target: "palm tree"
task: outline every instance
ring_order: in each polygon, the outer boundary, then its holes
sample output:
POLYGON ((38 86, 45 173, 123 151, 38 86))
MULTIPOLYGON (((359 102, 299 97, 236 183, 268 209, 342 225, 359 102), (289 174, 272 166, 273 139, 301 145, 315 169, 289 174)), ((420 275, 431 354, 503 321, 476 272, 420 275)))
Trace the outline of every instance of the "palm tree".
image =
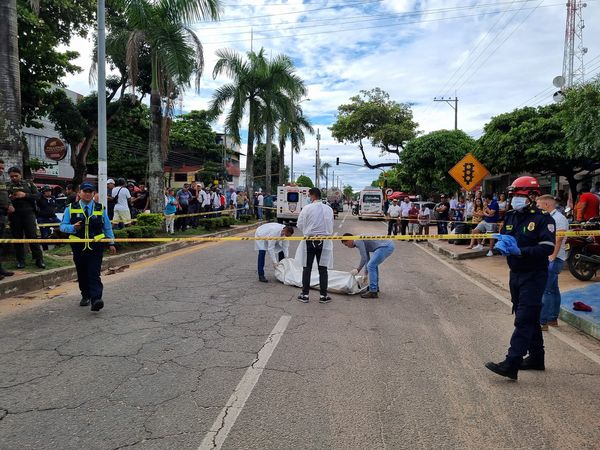
MULTIPOLYGON (((18 17, 16 0, 0 0, 0 157, 9 165, 23 163, 23 150, 21 140, 21 97, 18 40, 18 17)), ((31 0, 31 8, 37 12, 39 8, 39 0, 31 0)))
POLYGON ((158 2, 150 0, 127 0, 125 14, 131 30, 127 45, 127 65, 134 88, 136 83, 138 62, 142 50, 149 51, 152 71, 150 103, 151 119, 149 145, 148 183, 150 188, 151 208, 152 212, 160 212, 163 208, 163 187, 164 183, 163 166, 166 156, 171 119, 176 99, 181 91, 190 86, 190 78, 195 77, 195 90, 199 90, 204 61, 202 45, 198 37, 190 28, 190 24, 206 18, 217 20, 221 9, 220 0, 162 0, 158 2))
POLYGON ((279 178, 281 183, 283 180, 286 142, 289 138, 291 145, 291 150, 296 153, 300 152, 301 147, 305 142, 305 131, 309 132, 311 135, 314 134, 314 130, 309 120, 304 115, 299 103, 295 104, 292 117, 283 118, 279 123, 278 135, 279 137, 279 158, 280 162, 279 171, 279 178))
POLYGON ((216 53, 219 58, 213 71, 213 78, 224 72, 232 79, 232 82, 222 86, 214 92, 209 111, 214 115, 221 114, 226 104, 231 100, 231 106, 226 118, 226 126, 231 132, 236 143, 240 143, 240 125, 245 112, 249 113, 247 145, 246 188, 250 193, 254 187, 254 140, 261 136, 266 127, 266 187, 271 185, 271 145, 276 123, 280 118, 292 116, 294 102, 305 93, 306 89, 302 80, 295 74, 292 61, 286 56, 280 55, 271 60, 266 59, 264 48, 257 52, 248 52, 246 61, 237 52, 230 50, 220 50, 216 53))
POLYGON ((330 163, 324 162, 326 163, 322 163, 320 168, 319 169, 320 176, 321 178, 325 178, 326 182, 326 192, 328 192, 328 185, 329 187, 328 180, 328 169, 332 167, 330 163))

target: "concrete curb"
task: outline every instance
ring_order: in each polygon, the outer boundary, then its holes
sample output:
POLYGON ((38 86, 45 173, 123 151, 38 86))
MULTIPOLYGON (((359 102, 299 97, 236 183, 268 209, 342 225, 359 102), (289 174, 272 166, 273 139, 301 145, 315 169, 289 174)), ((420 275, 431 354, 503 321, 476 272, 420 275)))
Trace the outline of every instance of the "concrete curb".
MULTIPOLYGON (((26 275, 26 276, 16 279, 6 278, 0 282, 0 299, 21 295, 31 292, 52 287, 64 282, 75 280, 77 278, 76 271, 74 266, 69 266, 26 275)), ((176 241, 118 255, 105 257, 103 260, 102 271, 112 267, 116 267, 135 262, 144 259, 157 256, 184 248, 201 244, 202 241, 191 242, 180 241, 176 241)), ((215 233, 204 235, 206 237, 223 237, 248 231, 253 229, 261 223, 256 223, 249 225, 245 225, 215 233)))
MULTIPOLYGON (((569 309, 568 305, 561 305, 560 318, 562 321, 590 336, 596 339, 600 340, 600 326, 595 322, 575 314, 569 309)), ((499 288, 510 295, 507 287, 500 282, 492 278, 487 278, 483 274, 461 264, 461 269, 466 273, 487 283, 499 288)), ((444 252, 437 250, 441 247, 432 245, 431 241, 428 241, 428 246, 435 249, 440 253, 455 260, 460 258, 454 258, 450 256, 451 252, 448 251, 444 252)))
POLYGON ((427 244, 428 246, 439 253, 444 255, 452 259, 457 260, 472 259, 480 257, 485 256, 488 250, 487 248, 483 250, 478 250, 466 253, 456 253, 446 248, 439 245, 434 241, 428 239, 427 244))

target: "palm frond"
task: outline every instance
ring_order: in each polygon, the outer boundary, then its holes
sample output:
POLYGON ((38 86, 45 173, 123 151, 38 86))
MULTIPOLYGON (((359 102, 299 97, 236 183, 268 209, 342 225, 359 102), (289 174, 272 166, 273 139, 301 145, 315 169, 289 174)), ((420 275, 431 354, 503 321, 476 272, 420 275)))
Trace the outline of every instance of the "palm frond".
POLYGON ((143 43, 145 39, 144 33, 140 30, 134 30, 130 35, 127 42, 126 55, 126 62, 128 69, 128 74, 131 80, 132 89, 135 89, 138 73, 138 59, 140 52, 140 48, 143 43))
POLYGON ((207 19, 215 21, 219 19, 222 8, 220 0, 160 0, 156 6, 158 11, 160 11, 162 16, 166 17, 170 20, 179 22, 185 24, 190 24, 207 19))
POLYGON ((202 44, 200 40, 193 30, 188 27, 184 27, 184 30, 187 32, 188 36, 189 45, 193 48, 194 60, 194 70, 195 80, 194 85, 196 92, 200 92, 200 84, 205 64, 204 59, 203 48, 202 44))

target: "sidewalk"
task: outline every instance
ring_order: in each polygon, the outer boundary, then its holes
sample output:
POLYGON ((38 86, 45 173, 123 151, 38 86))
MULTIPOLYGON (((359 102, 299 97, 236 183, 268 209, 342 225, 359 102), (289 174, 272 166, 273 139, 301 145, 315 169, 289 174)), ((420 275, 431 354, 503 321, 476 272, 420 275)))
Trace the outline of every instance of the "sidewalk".
MULTIPOLYGON (((11 297, 42 289, 53 289, 57 284, 77 279, 74 265, 31 273, 17 270, 13 276, 7 277, 0 281, 0 299, 11 297)), ((135 250, 113 256, 107 256, 103 258, 102 270, 115 269, 139 260, 153 257, 186 247, 200 244, 203 241, 192 242, 176 241, 145 248, 140 250, 135 250)), ((252 230, 261 223, 247 225, 234 225, 229 229, 210 234, 201 235, 203 237, 224 237, 252 230)))
MULTIPOLYGON (((559 276, 559 284, 562 296, 560 319, 568 323, 574 327, 600 340, 600 282, 600 277, 596 277, 590 282, 582 282, 573 277, 566 266, 559 276), (574 301, 581 301, 593 307, 592 313, 576 311, 571 308, 574 301)), ((486 257, 487 249, 483 251, 475 251, 467 249, 465 245, 458 245, 450 244, 446 241, 430 241, 426 244, 431 248, 444 255, 455 260, 459 260, 465 270, 498 286, 509 292, 508 279, 508 268, 505 257, 500 256, 486 257)))

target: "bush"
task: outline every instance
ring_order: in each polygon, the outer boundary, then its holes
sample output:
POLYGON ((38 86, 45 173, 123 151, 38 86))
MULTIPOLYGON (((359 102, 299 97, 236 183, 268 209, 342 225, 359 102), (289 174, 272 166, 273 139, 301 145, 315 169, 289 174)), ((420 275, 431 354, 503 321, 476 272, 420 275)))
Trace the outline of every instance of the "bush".
POLYGON ((142 231, 142 237, 151 238, 156 237, 157 232, 158 228, 154 226, 139 226, 142 231))
POLYGON ((151 213, 143 213, 136 216, 137 221, 136 225, 143 227, 151 227, 158 228, 162 226, 164 219, 163 214, 151 213))
POLYGON ((113 230, 114 236, 115 238, 120 239, 126 239, 128 236, 127 231, 124 229, 119 229, 117 230, 113 230))
POLYGON ((139 226, 131 226, 127 228, 126 227, 127 237, 130 238, 142 238, 143 236, 143 228, 139 226))

